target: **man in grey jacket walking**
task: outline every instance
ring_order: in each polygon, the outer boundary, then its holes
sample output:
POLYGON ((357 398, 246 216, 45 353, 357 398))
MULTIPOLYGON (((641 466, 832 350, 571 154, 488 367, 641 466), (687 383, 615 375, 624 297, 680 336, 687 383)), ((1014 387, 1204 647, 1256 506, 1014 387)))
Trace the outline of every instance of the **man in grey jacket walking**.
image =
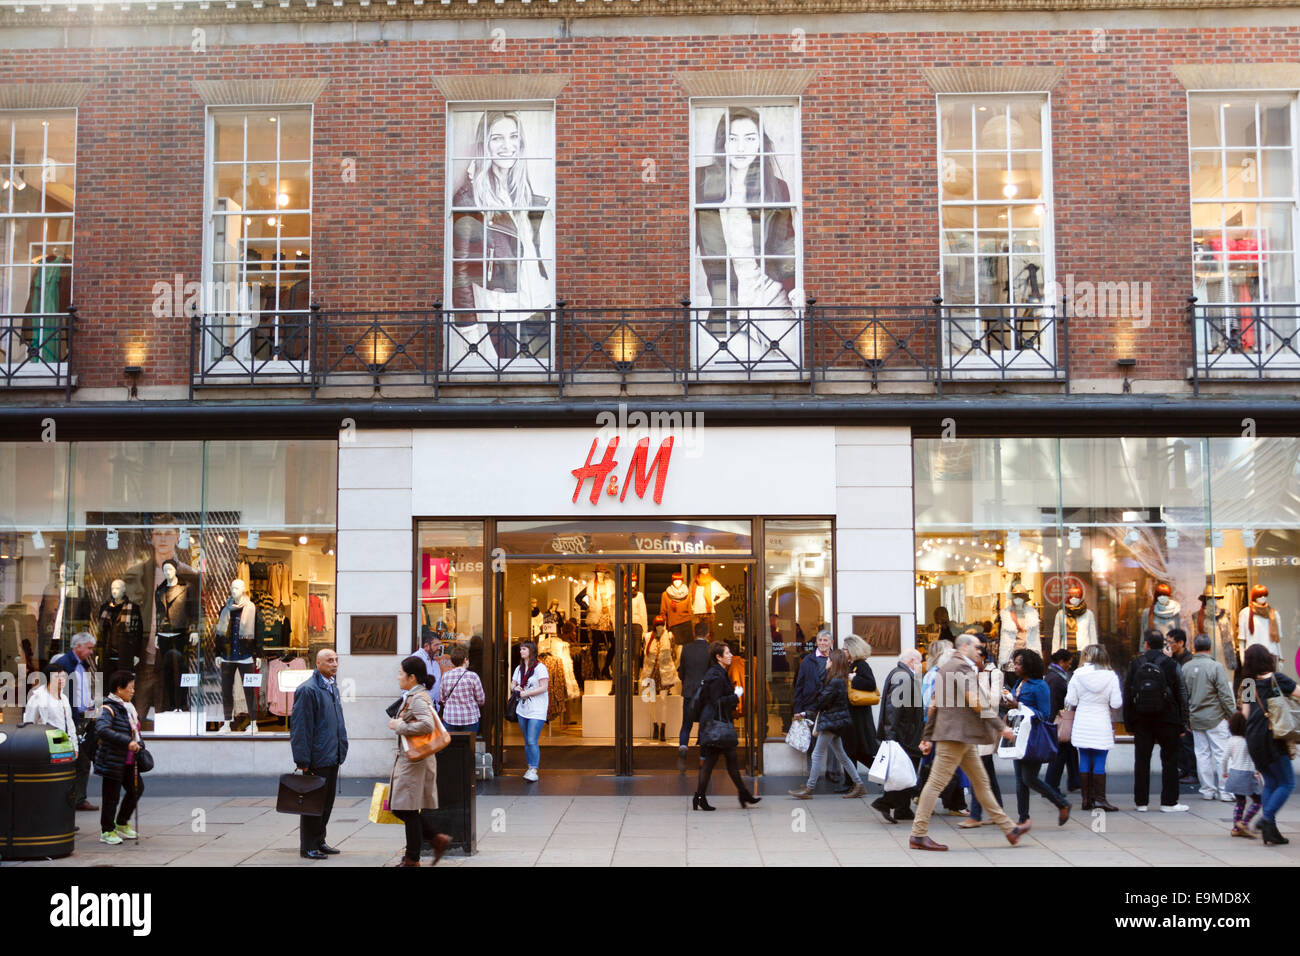
POLYGON ((304 858, 319 860, 340 852, 325 843, 326 830, 334 803, 339 767, 347 757, 348 741, 339 692, 335 678, 338 670, 338 657, 334 650, 322 649, 317 655, 315 672, 295 691, 291 719, 291 746, 294 762, 298 770, 325 779, 324 811, 320 817, 304 816, 300 817, 300 853, 304 858))
POLYGON ((1194 741, 1196 767, 1203 799, 1212 800, 1217 797, 1224 802, 1231 802, 1234 798, 1224 790, 1229 735, 1227 720, 1236 711, 1231 679, 1221 664, 1211 655, 1212 641, 1208 634, 1198 634, 1193 641, 1194 656, 1182 666, 1182 676, 1187 689, 1190 715, 1189 722, 1194 741))

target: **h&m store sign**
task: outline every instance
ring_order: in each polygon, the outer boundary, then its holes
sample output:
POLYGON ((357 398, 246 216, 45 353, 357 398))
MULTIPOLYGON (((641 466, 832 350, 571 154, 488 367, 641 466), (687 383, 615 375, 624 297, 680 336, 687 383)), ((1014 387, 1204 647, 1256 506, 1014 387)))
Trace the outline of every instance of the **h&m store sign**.
POLYGON ((629 490, 635 489, 636 496, 643 500, 653 478, 654 481, 653 500, 658 506, 662 501, 675 438, 670 436, 661 440, 652 460, 650 456, 651 441, 649 437, 642 437, 634 446, 620 490, 617 454, 621 440, 617 435, 609 440, 599 461, 594 460, 601 441, 599 436, 593 439, 584 464, 571 470, 576 480, 572 501, 577 502, 586 482, 591 481, 590 503, 597 506, 602 495, 617 497, 620 502, 625 501, 629 490))

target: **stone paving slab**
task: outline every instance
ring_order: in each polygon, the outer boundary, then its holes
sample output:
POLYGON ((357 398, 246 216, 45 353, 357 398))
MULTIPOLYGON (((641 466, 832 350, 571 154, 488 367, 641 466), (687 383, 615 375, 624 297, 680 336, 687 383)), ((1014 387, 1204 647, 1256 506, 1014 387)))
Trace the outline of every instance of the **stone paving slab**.
MULTIPOLYGON (((1217 867, 1253 865, 1300 866, 1300 801, 1289 804, 1278 818, 1281 828, 1295 839, 1289 846, 1264 848, 1261 841, 1229 837, 1231 806, 1184 794, 1189 810, 1180 814, 1136 813, 1129 802, 1117 813, 1095 815, 1077 810, 1065 827, 1057 827, 1054 810, 1035 795, 1033 799, 1034 828, 1018 847, 1009 847, 997 827, 957 829, 964 817, 940 815, 931 820, 930 836, 951 848, 948 853, 922 853, 908 850, 909 825, 888 825, 868 805, 873 796, 848 802, 828 793, 810 801, 793 801, 775 786, 759 805, 746 811, 718 796, 715 813, 692 813, 688 799, 656 795, 641 797, 497 792, 481 796, 477 816, 480 852, 476 856, 447 855, 445 866, 884 866, 940 868, 963 866, 1217 867)), ((339 798, 329 832, 330 842, 344 852, 327 862, 303 861, 297 852, 297 819, 274 812, 273 800, 264 795, 198 796, 143 798, 138 817, 141 840, 115 847, 99 843, 96 814, 80 813, 75 854, 62 859, 6 862, 2 866, 102 867, 107 866, 290 866, 369 867, 394 865, 402 854, 402 828, 368 823, 365 798, 339 798), (194 809, 204 810, 197 833, 194 809)))

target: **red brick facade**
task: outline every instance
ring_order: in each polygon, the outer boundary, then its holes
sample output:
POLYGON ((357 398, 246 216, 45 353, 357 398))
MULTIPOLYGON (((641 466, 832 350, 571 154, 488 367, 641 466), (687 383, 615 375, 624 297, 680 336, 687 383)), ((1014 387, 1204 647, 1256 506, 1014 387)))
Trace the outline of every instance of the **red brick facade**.
POLYGON ((1080 281, 1151 281, 1154 293, 1152 324, 1138 330, 1126 319, 1079 319, 1071 325, 1072 377, 1117 378, 1116 356, 1138 355, 1137 378, 1181 380, 1191 360, 1192 338, 1183 310, 1191 286, 1186 94, 1171 68, 1175 63, 1290 62, 1300 58, 1300 28, 1109 30, 1100 53, 1092 31, 807 35, 800 52, 789 35, 748 36, 510 39, 495 53, 489 40, 209 47, 205 54, 181 48, 10 51, 0 61, 0 83, 83 82, 92 84, 78 112, 75 297, 81 313, 73 368, 83 386, 119 386, 128 348, 145 346, 146 385, 187 384, 189 335, 185 319, 156 319, 150 314, 155 281, 201 278, 205 110, 192 79, 322 77, 330 81, 314 105, 313 297, 332 308, 426 307, 442 296, 446 109, 432 79, 436 74, 559 73, 571 77, 557 100, 557 290, 572 306, 671 305, 688 291, 688 98, 673 74, 684 71, 807 68, 818 72, 801 99, 805 288, 823 304, 923 305, 939 292, 935 94, 920 72, 928 66, 1029 65, 1064 68, 1051 96, 1056 274, 1080 281), (345 182, 339 167, 355 157, 356 182, 345 182), (655 182, 643 182, 643 158, 655 160, 655 182))

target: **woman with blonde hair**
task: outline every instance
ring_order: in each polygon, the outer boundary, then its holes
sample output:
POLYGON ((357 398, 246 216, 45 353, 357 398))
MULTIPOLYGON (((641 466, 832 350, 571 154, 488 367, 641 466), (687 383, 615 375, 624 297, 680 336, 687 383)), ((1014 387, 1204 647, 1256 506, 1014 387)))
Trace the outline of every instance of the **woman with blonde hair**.
POLYGON ((1081 651, 1082 664, 1073 674, 1067 686, 1065 707, 1075 710, 1070 743, 1078 750, 1082 805, 1083 810, 1099 809, 1113 813, 1119 809, 1108 802, 1106 792, 1106 758, 1114 743, 1112 709, 1122 707, 1123 699, 1118 678, 1110 666, 1109 654, 1102 644, 1092 644, 1081 651))
MULTIPOLYGON (((849 635, 844 641, 844 648, 850 661, 849 690, 850 715, 852 722, 852 729, 844 735, 843 742, 845 750, 850 760, 869 768, 876 754, 877 744, 871 707, 879 702, 879 694, 875 678, 869 662, 872 651, 871 645, 858 635, 849 635)), ((847 782, 840 792, 846 794, 853 791, 853 786, 847 782)))

